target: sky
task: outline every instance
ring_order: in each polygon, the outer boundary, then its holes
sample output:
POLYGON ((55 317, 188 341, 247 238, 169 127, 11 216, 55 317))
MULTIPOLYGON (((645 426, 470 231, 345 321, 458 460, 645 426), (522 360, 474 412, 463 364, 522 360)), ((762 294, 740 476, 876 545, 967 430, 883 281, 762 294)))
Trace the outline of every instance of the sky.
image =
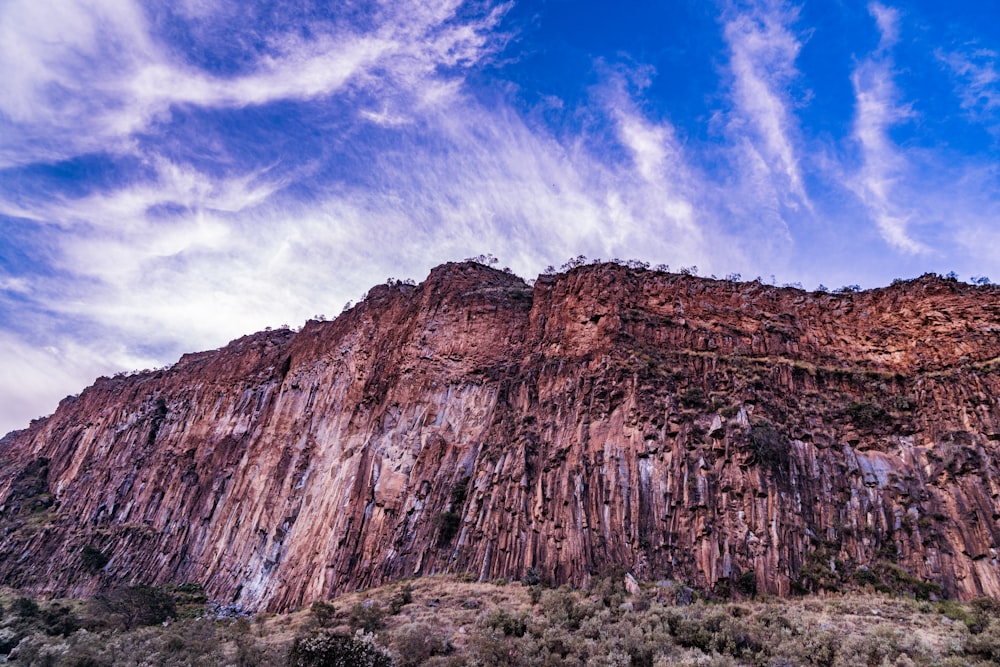
POLYGON ((334 2, 231 0, 1 0, 0 25, 0 434, 53 411, 61 397, 79 392, 99 375, 171 364, 184 352, 216 348, 246 333, 336 314, 386 278, 422 280, 434 265, 487 253, 526 279, 573 257, 632 259, 781 284, 876 287, 929 272, 955 272, 962 280, 1000 275, 1000 2, 976 0, 871 1, 599 0, 334 2))

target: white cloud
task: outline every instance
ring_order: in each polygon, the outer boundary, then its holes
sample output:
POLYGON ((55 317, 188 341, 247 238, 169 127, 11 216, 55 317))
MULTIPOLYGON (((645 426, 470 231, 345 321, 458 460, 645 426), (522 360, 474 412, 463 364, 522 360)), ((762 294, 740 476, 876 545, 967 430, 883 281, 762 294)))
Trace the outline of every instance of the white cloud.
POLYGON ((885 241, 898 250, 909 253, 925 253, 930 251, 928 246, 911 237, 910 228, 916 215, 912 209, 899 203, 904 199, 899 189, 900 182, 908 175, 910 165, 903 151, 898 148, 889 136, 889 129, 913 115, 909 108, 899 102, 899 94, 893 81, 893 65, 889 52, 883 52, 898 40, 898 14, 893 10, 876 3, 869 6, 881 32, 880 52, 861 62, 852 75, 855 98, 855 113, 853 136, 859 147, 862 165, 849 184, 865 205, 885 241))
POLYGON ((961 101, 962 107, 976 116, 982 116, 1000 108, 1000 54, 991 49, 974 47, 963 52, 955 51, 947 52, 940 49, 936 51, 936 57, 948 67, 956 80, 956 92, 961 101))
POLYGON ((897 9, 889 7, 877 2, 873 2, 868 5, 869 12, 875 19, 880 35, 879 49, 885 51, 891 48, 899 41, 900 33, 899 23, 900 21, 900 15, 897 9))
POLYGON ((272 188, 252 177, 226 180, 160 160, 156 180, 77 200, 40 205, 30 216, 63 227, 54 264, 61 276, 40 284, 38 298, 63 317, 89 320, 121 341, 137 341, 175 356, 182 349, 213 347, 248 331, 283 323, 296 324, 320 310, 335 315, 341 304, 388 276, 421 278, 435 263, 491 251, 525 276, 582 252, 593 257, 634 257, 679 265, 725 263, 726 253, 708 254, 702 234, 706 221, 697 219, 682 155, 669 126, 649 123, 622 97, 612 107, 622 139, 635 155, 636 163, 611 166, 579 144, 567 146, 527 126, 510 108, 485 108, 461 96, 445 109, 427 109, 421 114, 419 140, 403 125, 398 137, 405 146, 405 161, 395 152, 376 154, 371 168, 379 173, 385 189, 336 185, 307 202, 271 201, 272 188), (178 204, 177 213, 167 218, 156 217, 156 206, 178 204), (66 287, 65 275, 77 276, 79 287, 66 287))
POLYGON ((439 103, 454 91, 454 82, 435 76, 439 68, 460 68, 479 61, 502 44, 503 36, 490 33, 509 5, 496 6, 486 16, 455 21, 461 2, 400 2, 384 9, 379 26, 362 34, 342 27, 337 33, 316 25, 317 36, 309 39, 288 35, 271 39, 272 53, 261 58, 252 73, 223 78, 175 61, 151 34, 139 4, 126 0, 98 3, 87 0, 13 0, 0 7, 0 86, 7 92, 0 100, 0 115, 7 117, 6 140, 0 140, 0 167, 41 159, 54 159, 97 150, 129 150, 128 137, 180 104, 212 108, 238 108, 281 100, 305 100, 333 95, 353 85, 376 95, 405 93, 423 105, 439 103))
MULTIPOLYGON (((55 160, 94 150, 132 153, 155 174, 73 199, 58 195, 36 198, 12 191, 0 192, 0 213, 51 227, 51 265, 31 278, 9 277, 0 284, 5 292, 26 295, 45 313, 32 324, 37 340, 58 338, 60 351, 72 345, 54 333, 67 321, 82 321, 96 337, 64 353, 33 351, 13 340, 3 354, 7 377, 18 381, 0 389, 12 415, 44 412, 37 407, 90 381, 95 374, 133 360, 137 355, 119 353, 114 340, 155 351, 161 364, 185 349, 213 347, 246 332, 282 322, 296 323, 322 309, 333 315, 344 301, 400 268, 424 270, 431 264, 494 243, 502 234, 495 224, 502 215, 489 210, 478 194, 456 193, 444 208, 425 191, 401 190, 392 197, 337 187, 304 204, 270 201, 292 175, 285 166, 281 177, 257 170, 237 177, 219 177, 138 149, 130 136, 179 105, 236 108, 279 100, 312 100, 354 87, 381 109, 375 114, 359 109, 358 122, 405 128, 414 118, 435 122, 446 136, 454 105, 461 100, 461 69, 490 56, 504 36, 489 33, 508 7, 502 4, 479 16, 456 17, 460 2, 418 2, 383 5, 372 29, 362 34, 346 27, 313 26, 315 37, 271 36, 269 54, 240 76, 220 77, 175 60, 153 35, 139 4, 122 0, 100 3, 78 0, 57 3, 14 1, 0 5, 0 130, 0 166, 55 160), (405 249, 397 243, 414 229, 411 207, 424 216, 422 246, 405 249), (443 250, 431 261, 426 243, 440 243, 443 250)), ((183 7, 188 16, 206 16, 219 7, 190 1, 183 7)), ((428 154, 426 172, 436 170, 438 155, 428 154)), ((477 157, 493 159, 488 145, 477 157)), ((477 134, 461 121, 460 132, 477 134)), ((394 177, 405 187, 405 170, 394 177)))
POLYGON ((81 90, 99 88, 102 82, 84 78, 98 71, 121 66, 136 54, 151 55, 153 48, 147 36, 145 21, 138 6, 128 0, 90 1, 39 0, 28 2, 5 2, 0 7, 0 76, 7 94, 0 98, 0 112, 16 122, 34 122, 41 114, 43 123, 74 110, 81 101, 71 99, 81 90))
POLYGON ((20 294, 28 294, 30 291, 30 284, 28 280, 22 277, 0 276, 0 291, 5 291, 20 294))
POLYGON ((786 7, 784 3, 769 0, 758 4, 749 11, 732 14, 724 26, 724 35, 731 51, 730 67, 733 78, 732 96, 735 107, 729 128, 736 146, 748 146, 751 152, 740 161, 757 170, 753 176, 758 185, 768 182, 773 193, 779 193, 783 204, 792 208, 804 207, 811 211, 812 204, 805 189, 796 147, 799 131, 794 113, 790 110, 794 103, 788 92, 791 84, 799 75, 794 63, 802 46, 789 27, 798 19, 798 9, 786 7))
POLYGON ((39 159, 56 159, 106 147, 113 133, 100 125, 109 107, 124 107, 129 101, 108 88, 117 86, 116 77, 136 63, 159 57, 155 46, 148 37, 146 21, 139 6, 129 0, 111 0, 104 2, 89 0, 60 0, 18 1, 0 3, 0 86, 5 93, 0 99, 0 166, 26 163, 39 159))
POLYGON ((138 357, 120 349, 98 349, 67 338, 50 341, 43 347, 37 337, 28 339, 0 330, 0 349, 4 349, 3 358, 4 371, 0 376, 0 437, 11 430, 27 427, 26 415, 40 416, 53 411, 59 400, 89 384, 99 375, 112 373, 120 369, 142 368, 151 365, 150 360, 138 357))
MULTIPOLYGON (((921 120, 896 85, 897 72, 890 48, 901 39, 899 12, 878 3, 869 7, 882 34, 878 49, 857 65, 851 77, 856 100, 852 137, 859 151, 860 166, 844 180, 856 194, 887 244, 904 255, 920 256, 926 271, 928 261, 947 261, 952 265, 935 267, 939 271, 956 270, 967 275, 987 273, 997 267, 995 223, 1000 213, 1000 198, 996 197, 1000 176, 992 156, 959 155, 942 147, 901 146, 891 138, 893 129, 911 121, 918 124, 921 120)), ((938 50, 935 55, 950 66, 957 77, 967 77, 969 89, 957 88, 957 94, 964 107, 982 115, 988 108, 984 103, 991 80, 988 53, 979 51, 976 57, 938 50)))

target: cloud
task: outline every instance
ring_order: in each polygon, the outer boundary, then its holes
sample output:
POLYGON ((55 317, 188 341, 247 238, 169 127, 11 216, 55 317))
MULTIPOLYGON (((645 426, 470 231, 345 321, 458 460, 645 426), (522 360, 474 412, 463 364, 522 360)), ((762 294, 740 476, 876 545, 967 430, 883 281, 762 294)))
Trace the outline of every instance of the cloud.
POLYGON ((915 216, 912 210, 899 204, 902 197, 897 188, 910 169, 908 161, 889 136, 890 129, 913 116, 911 110, 899 102, 899 94, 893 81, 893 63, 888 49, 898 40, 898 12, 875 2, 869 8, 879 28, 881 36, 879 50, 869 58, 859 63, 851 77, 855 95, 855 112, 853 136, 860 150, 861 166, 849 184, 863 202, 885 241, 898 250, 909 253, 928 253, 930 248, 910 236, 909 228, 915 216))
POLYGON ((499 5, 480 16, 456 20, 461 3, 447 0, 395 3, 380 13, 377 25, 366 31, 317 24, 308 40, 295 34, 272 36, 267 50, 249 73, 225 77, 177 61, 166 46, 156 41, 140 5, 126 0, 98 3, 87 0, 69 0, 65 2, 16 0, 0 6, 0 82, 7 93, 0 101, 0 126, 8 137, 0 145, 0 167, 107 149, 110 145, 127 152, 131 147, 130 136, 169 114, 172 108, 188 105, 206 108, 239 108, 282 100, 308 100, 341 93, 353 86, 377 98, 384 93, 396 98, 402 91, 416 105, 437 104, 454 88, 436 74, 442 69, 462 69, 502 46, 503 36, 492 31, 509 5, 499 5))
POLYGON ((889 7, 877 2, 873 2, 868 5, 869 12, 875 20, 880 34, 879 50, 884 52, 890 49, 899 41, 900 33, 899 22, 900 24, 900 15, 897 9, 889 7))
MULTIPOLYGON (((168 362, 185 350, 216 346, 247 331, 285 322, 299 322, 323 309, 331 313, 372 284, 380 271, 400 268, 386 250, 407 233, 409 221, 397 211, 385 211, 341 183, 312 181, 313 193, 300 202, 279 196, 290 181, 315 175, 321 164, 274 164, 247 169, 239 164, 201 168, 165 155, 162 135, 178 109, 235 110, 277 102, 306 105, 339 95, 353 96, 348 126, 402 126, 454 104, 464 70, 488 58, 505 37, 492 30, 508 6, 502 5, 458 16, 460 2, 398 3, 383 6, 366 27, 318 22, 302 33, 267 34, 267 46, 241 73, 217 74, 179 59, 137 2, 39 1, 0 4, 0 167, 51 163, 92 152, 129 157, 144 169, 93 188, 85 195, 26 191, 12 178, 0 193, 0 213, 6 224, 47 229, 45 263, 3 277, 0 286, 22 312, 35 313, 20 329, 38 343, 34 349, 10 326, 2 328, 7 383, 0 390, 9 412, 0 416, 0 428, 25 425, 4 420, 50 410, 55 398, 86 384, 99 372, 168 362)), ((204 17, 222 9, 208 2, 184 5, 186 17, 204 17)), ((217 129, 204 124, 199 140, 210 140, 217 129)), ((408 268, 428 264, 427 256, 408 262, 408 268)), ((482 246, 479 235, 465 245, 482 246)))
POLYGON ((754 4, 750 10, 737 13, 732 10, 723 30, 730 50, 730 66, 733 82, 731 93, 734 105, 728 129, 744 152, 741 163, 750 169, 755 186, 768 185, 774 193, 780 193, 781 204, 793 208, 801 206, 811 210, 812 204, 805 189, 796 148, 798 133, 797 121, 791 107, 795 104, 788 92, 792 82, 800 76, 794 64, 802 44, 789 28, 798 18, 798 10, 773 1, 754 4))
POLYGON ((91 345, 83 345, 70 338, 46 341, 42 346, 37 337, 26 339, 8 332, 0 331, 0 349, 4 350, 4 373, 0 375, 0 435, 11 430, 28 426, 24 415, 40 416, 52 411, 60 399, 66 396, 69 388, 79 389, 91 383, 99 375, 112 373, 122 368, 133 369, 150 365, 150 359, 138 357, 121 349, 96 349, 91 345))
POLYGON ((127 0, 112 0, 108 2, 40 0, 36 2, 16 1, 0 4, 0 83, 5 91, 0 104, 0 166, 53 158, 104 146, 110 133, 97 122, 80 127, 81 119, 106 117, 108 107, 124 106, 128 101, 108 88, 117 86, 116 78, 137 62, 157 58, 156 48, 149 38, 145 18, 137 5, 127 0))
POLYGON ((962 107, 976 118, 981 119, 991 116, 994 111, 1000 108, 1000 55, 996 51, 986 48, 973 47, 964 51, 945 51, 941 49, 936 50, 935 54, 939 61, 945 64, 955 78, 957 95, 961 101, 962 107))
MULTIPOLYGON (((853 172, 845 165, 846 183, 856 193, 886 244, 902 254, 923 257, 923 263, 948 261, 951 265, 936 266, 940 272, 964 268, 969 274, 981 274, 996 263, 994 223, 1000 211, 1000 199, 996 195, 1000 181, 995 161, 988 153, 983 159, 974 153, 960 154, 943 146, 913 144, 904 146, 893 140, 893 131, 920 123, 922 119, 897 85, 898 72, 893 57, 893 47, 901 40, 900 13, 876 2, 868 7, 882 35, 877 50, 857 64, 851 78, 855 96, 855 112, 852 134, 861 162, 853 172)), ((989 70, 992 55, 979 49, 963 54, 936 49, 935 57, 949 66, 957 78, 966 77, 969 89, 956 88, 957 102, 981 119, 989 109, 989 89, 993 80, 989 70)))

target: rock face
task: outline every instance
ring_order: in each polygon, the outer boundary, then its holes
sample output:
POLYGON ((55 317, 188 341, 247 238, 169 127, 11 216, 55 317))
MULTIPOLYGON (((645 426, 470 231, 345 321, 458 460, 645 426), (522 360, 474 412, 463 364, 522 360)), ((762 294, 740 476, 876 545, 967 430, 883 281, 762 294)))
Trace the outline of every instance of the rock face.
POLYGON ((827 294, 595 264, 539 279, 533 288, 511 275, 468 262, 437 267, 421 286, 383 285, 333 322, 309 321, 300 332, 271 331, 240 338, 221 350, 185 355, 170 369, 98 381, 78 397, 64 399, 55 414, 0 440, 0 581, 36 592, 86 595, 118 582, 201 582, 211 597, 253 609, 287 609, 339 592, 404 576, 465 571, 483 579, 521 577, 531 568, 549 582, 580 581, 618 564, 642 579, 673 579, 715 595, 778 594, 871 585, 923 595, 1000 596, 1000 288, 969 286, 931 276, 863 293, 827 294))

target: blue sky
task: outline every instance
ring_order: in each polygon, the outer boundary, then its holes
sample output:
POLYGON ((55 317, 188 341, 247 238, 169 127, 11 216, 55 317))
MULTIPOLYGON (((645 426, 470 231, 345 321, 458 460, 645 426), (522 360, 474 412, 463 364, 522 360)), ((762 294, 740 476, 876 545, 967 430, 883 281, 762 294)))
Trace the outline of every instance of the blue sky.
POLYGON ((582 253, 591 258, 627 258, 784 283, 878 286, 929 271, 1000 277, 1000 2, 810 2, 678 0, 670 2, 558 0, 523 2, 238 2, 227 0, 6 0, 0 4, 0 373, 0 432, 23 426, 102 374, 171 363, 184 351, 213 348, 247 332, 338 312, 386 277, 422 279, 434 264, 490 252, 525 278, 582 253))

